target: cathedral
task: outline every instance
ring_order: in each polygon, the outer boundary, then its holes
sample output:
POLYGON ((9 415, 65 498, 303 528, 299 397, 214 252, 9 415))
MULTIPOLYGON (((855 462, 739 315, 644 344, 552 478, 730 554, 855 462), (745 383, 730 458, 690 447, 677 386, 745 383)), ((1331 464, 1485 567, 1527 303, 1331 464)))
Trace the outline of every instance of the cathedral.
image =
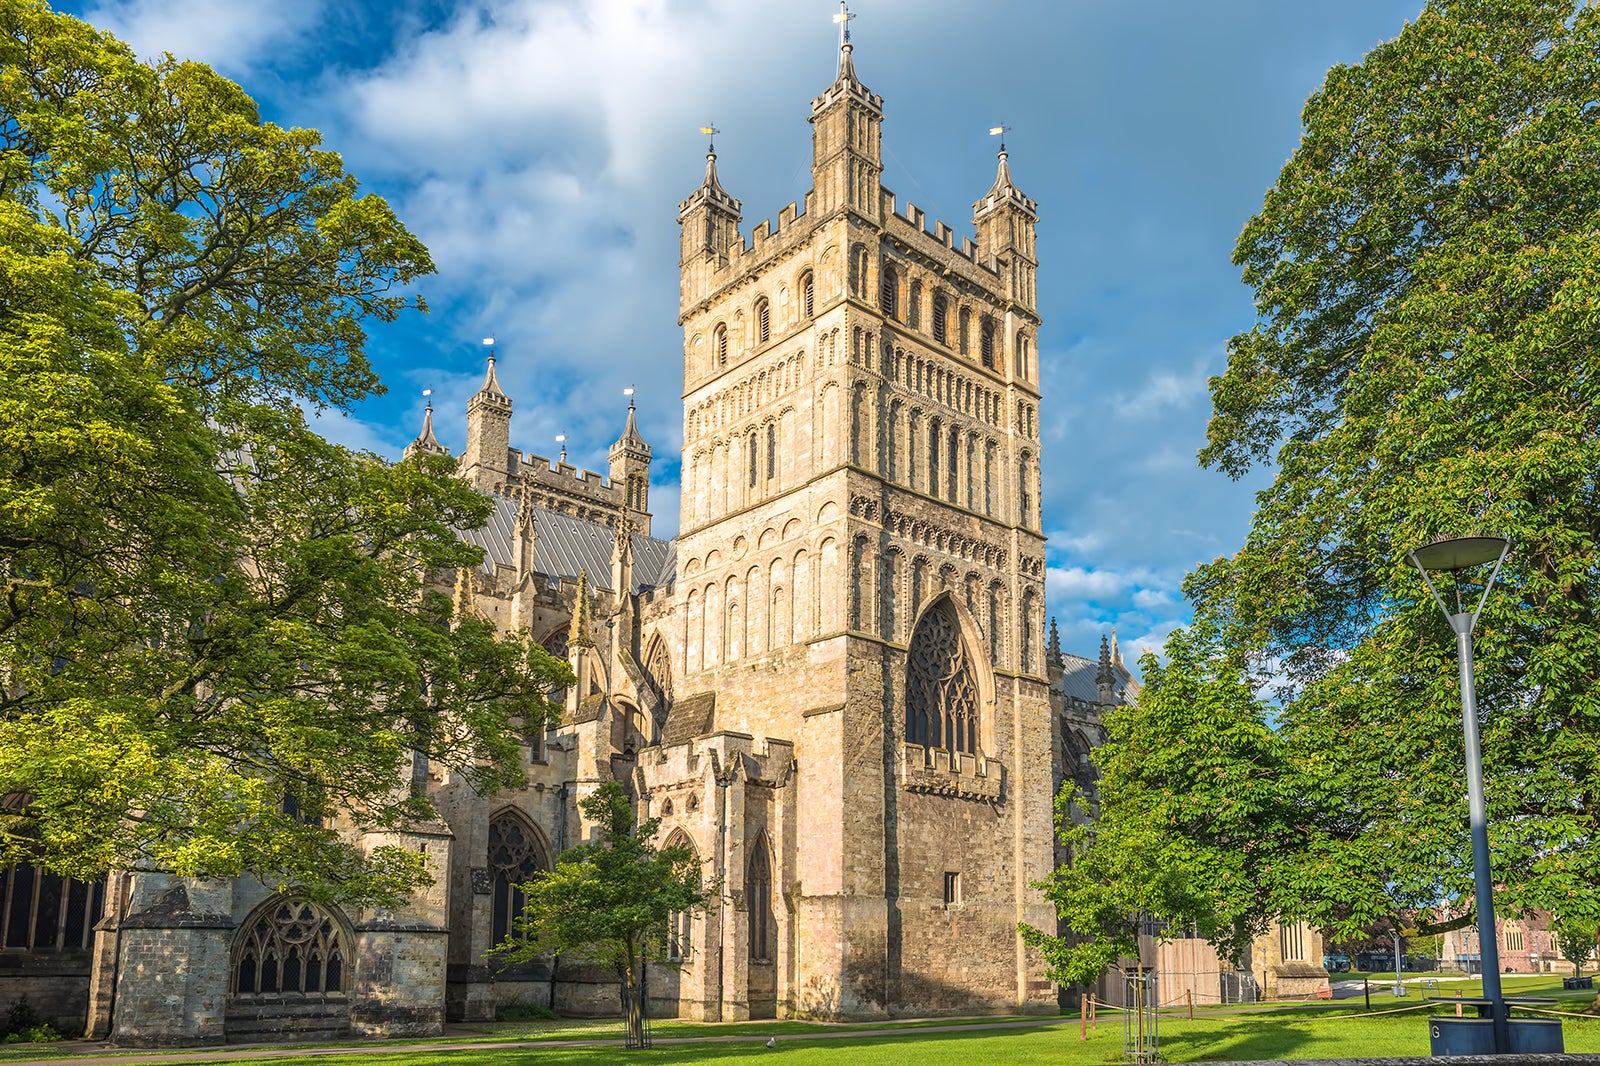
MULTIPOLYGON (((508 934, 525 882, 591 831, 577 805, 604 781, 620 781, 668 842, 688 844, 720 891, 703 912, 679 916, 670 930, 670 960, 647 974, 649 1014, 700 1019, 832 1018, 1055 1009, 1059 992, 1017 932, 1018 922, 1053 929, 1056 918, 1036 887, 1056 863, 1051 801, 1065 780, 1091 785, 1102 709, 1123 701, 1133 683, 1117 652, 1103 641, 1098 661, 1065 654, 1046 619, 1040 481, 1036 204, 1015 185, 1003 146, 992 186, 973 205, 974 238, 960 238, 881 186, 883 99, 859 81, 846 38, 833 82, 812 101, 812 190, 743 237, 741 205, 720 183, 712 150, 701 182, 679 206, 683 403, 681 531, 670 542, 651 535, 651 450, 629 410, 604 476, 516 449, 508 436, 513 400, 498 384, 494 359, 468 407, 459 474, 496 502, 488 526, 465 535, 485 551, 482 566, 455 578, 457 604, 508 631, 526 629, 575 671, 558 720, 524 740, 525 787, 484 796, 440 766, 422 768, 438 819, 374 843, 403 842, 428 854, 435 882, 402 908, 338 910, 246 881, 223 884, 137 873, 89 888, 35 876, 31 907, 0 910, 0 935, 25 934, 29 951, 0 957, 0 1003, 17 988, 49 988, 97 1034, 125 1044, 195 1044, 270 1038, 437 1034, 445 1021, 489 1020, 519 1004, 594 1015, 620 1009, 614 978, 560 958, 504 968, 486 953, 508 934), (83 913, 49 945, 33 943, 50 892, 83 913)), ((443 454, 430 411, 409 452, 443 454)))

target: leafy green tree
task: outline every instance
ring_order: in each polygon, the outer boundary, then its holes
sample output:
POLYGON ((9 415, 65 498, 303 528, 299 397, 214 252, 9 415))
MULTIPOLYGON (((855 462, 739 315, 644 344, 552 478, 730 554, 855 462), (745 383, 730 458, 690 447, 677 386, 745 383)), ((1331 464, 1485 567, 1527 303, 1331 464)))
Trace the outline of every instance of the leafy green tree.
MULTIPOLYGON (((1600 400, 1595 372, 1600 282, 1600 7, 1557 0, 1434 0, 1398 35, 1353 66, 1336 66, 1304 108, 1302 141, 1240 237, 1234 257, 1256 294, 1257 325, 1231 340, 1227 370, 1211 382, 1214 410, 1201 460, 1236 477, 1267 461, 1275 467, 1240 551, 1197 568, 1185 584, 1200 624, 1169 647, 1172 662, 1112 734, 1114 744, 1142 744, 1186 688, 1211 682, 1220 662, 1276 705, 1264 765, 1224 753, 1224 767, 1276 801, 1224 848, 1254 864, 1214 902, 1221 914, 1310 918, 1338 940, 1399 913, 1423 915, 1408 936, 1471 920, 1472 890, 1454 640, 1405 553, 1439 536, 1481 531, 1509 536, 1515 548, 1478 625, 1477 666, 1497 900, 1504 912, 1582 907, 1581 919, 1600 917, 1591 886, 1600 882, 1596 819, 1600 814, 1600 566, 1600 400)), ((1157 776, 1114 763, 1104 781, 1108 819, 1126 773, 1145 790, 1181 796, 1191 781, 1181 766, 1157 776)), ((1163 848, 1185 850, 1212 840, 1207 827, 1182 818, 1150 823, 1163 848)), ((1210 745, 1218 729, 1197 720, 1189 743, 1210 745)))
POLYGON ((1595 955, 1600 933, 1600 927, 1594 920, 1572 919, 1559 915, 1551 922, 1550 930, 1562 954, 1574 967, 1574 976, 1581 976, 1582 964, 1595 955))
POLYGON ((456 532, 485 522, 490 504, 455 477, 449 459, 387 462, 333 446, 306 428, 299 404, 346 406, 379 388, 363 353, 363 320, 394 318, 410 300, 399 288, 432 269, 426 251, 378 198, 364 195, 312 132, 264 124, 240 88, 195 63, 140 64, 119 41, 31 0, 0 0, 0 440, 0 795, 0 865, 23 861, 87 879, 111 869, 157 869, 198 876, 262 875, 323 895, 389 900, 426 877, 420 856, 401 847, 363 848, 355 831, 396 829, 427 810, 405 785, 413 750, 454 767, 485 789, 518 781, 516 732, 548 714, 547 689, 568 675, 523 633, 501 641, 485 621, 457 616, 440 583, 482 559, 456 532))
POLYGON ((646 962, 671 965, 666 942, 669 920, 674 913, 699 912, 709 897, 695 856, 688 846, 655 847, 659 818, 637 823, 633 804, 616 781, 604 782, 578 806, 599 829, 597 840, 570 848, 560 856, 553 871, 540 874, 522 887, 527 902, 500 954, 507 962, 523 962, 549 955, 573 956, 612 971, 619 981, 632 1045, 644 1046, 642 982, 646 962))

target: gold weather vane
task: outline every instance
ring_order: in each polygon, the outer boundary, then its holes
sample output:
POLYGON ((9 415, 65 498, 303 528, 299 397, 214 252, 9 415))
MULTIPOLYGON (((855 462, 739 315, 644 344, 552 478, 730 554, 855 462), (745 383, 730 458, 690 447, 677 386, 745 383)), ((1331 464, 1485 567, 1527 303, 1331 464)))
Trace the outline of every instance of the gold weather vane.
POLYGON ((714 136, 722 131, 709 124, 698 128, 702 135, 707 135, 710 139, 708 143, 708 152, 714 153, 714 136))
POLYGON ((1001 124, 990 128, 989 135, 1001 137, 1000 146, 1001 153, 1006 151, 1004 139, 1004 135, 1013 128, 1008 125, 1001 124))
POLYGON ((840 0, 840 11, 833 16, 833 22, 840 26, 840 50, 850 41, 848 22, 858 16, 848 11, 845 0, 840 0))
POLYGON ((631 385, 623 390, 623 394, 629 399, 629 408, 632 409, 635 407, 634 397, 637 389, 631 385))
POLYGON ((433 392, 433 388, 427 388, 421 391, 426 403, 426 408, 429 412, 432 410, 431 399, 433 392))

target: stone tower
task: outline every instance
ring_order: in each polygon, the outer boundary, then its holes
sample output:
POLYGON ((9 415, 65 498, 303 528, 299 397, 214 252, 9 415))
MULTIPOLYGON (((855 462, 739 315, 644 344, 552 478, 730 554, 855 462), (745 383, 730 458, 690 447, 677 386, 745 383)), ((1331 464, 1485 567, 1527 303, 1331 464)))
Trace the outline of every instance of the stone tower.
POLYGON ((609 479, 613 486, 621 486, 623 505, 629 513, 632 529, 645 535, 650 534, 650 518, 648 504, 649 467, 651 460, 651 447, 642 438, 637 428, 634 403, 630 400, 625 427, 620 437, 609 449, 609 479))
MULTIPOLYGON (((803 814, 771 845, 772 883, 786 886, 771 977, 754 954, 745 969, 751 1001, 770 986, 800 1014, 867 1015, 908 1009, 1051 1004, 1042 964, 1021 945, 1017 922, 1053 928, 1054 915, 1031 885, 1051 868, 1051 731, 1043 620, 1044 539, 1039 530, 1034 205, 1014 187, 1003 149, 994 186, 975 208, 978 241, 961 240, 908 203, 902 213, 880 181, 883 101, 859 81, 846 38, 834 82, 812 102, 813 190, 742 240, 739 203, 722 188, 711 152, 703 184, 679 206, 685 393, 682 524, 675 595, 684 667, 676 691, 714 701, 714 729, 766 741, 791 739, 803 814)), ((725 887, 735 901, 724 943, 741 943, 742 864, 730 858, 725 887)))
POLYGON ((467 439, 461 458, 461 474, 481 492, 491 495, 503 495, 511 471, 509 456, 509 426, 513 402, 497 383, 495 359, 491 349, 484 383, 468 402, 467 439))

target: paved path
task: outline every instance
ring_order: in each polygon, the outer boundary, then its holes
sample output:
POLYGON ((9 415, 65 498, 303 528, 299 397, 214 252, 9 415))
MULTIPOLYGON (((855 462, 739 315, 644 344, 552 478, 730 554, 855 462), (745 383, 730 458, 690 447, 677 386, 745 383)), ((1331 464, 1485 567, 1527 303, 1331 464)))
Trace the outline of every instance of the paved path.
MULTIPOLYGON (((111 1052, 104 1043, 81 1041, 52 1045, 51 1049, 70 1053, 42 1059, 10 1059, 0 1051, 0 1064, 33 1062, 64 1063, 73 1066, 151 1066, 174 1064, 237 1062, 384 1053, 415 1053, 473 1050, 529 1050, 548 1048, 622 1047, 624 1039, 572 1039, 494 1040, 444 1040, 421 1043, 363 1042, 312 1048, 301 1046, 238 1046, 183 1049, 133 1049, 111 1052)), ((877 1029, 854 1028, 804 1033, 705 1035, 682 1037, 654 1037, 655 1046, 706 1043, 748 1043, 759 1046, 774 1036, 780 1042, 1013 1029, 1079 1024, 1077 1017, 1051 1017, 1000 1022, 909 1026, 877 1029)))

